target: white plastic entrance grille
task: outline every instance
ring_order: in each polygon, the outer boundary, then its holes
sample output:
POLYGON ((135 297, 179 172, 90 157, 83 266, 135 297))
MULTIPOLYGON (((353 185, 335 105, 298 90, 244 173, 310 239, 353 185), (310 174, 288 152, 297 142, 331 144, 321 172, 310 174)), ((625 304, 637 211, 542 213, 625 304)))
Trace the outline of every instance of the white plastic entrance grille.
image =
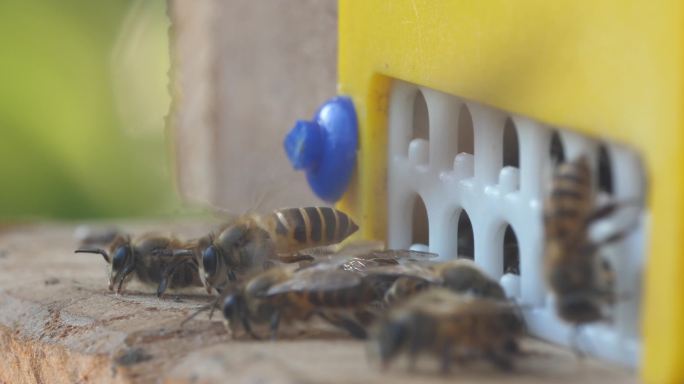
MULTIPOLYGON (((638 217, 639 228, 618 244, 603 248, 602 255, 610 261, 617 276, 617 291, 620 298, 614 309, 612 322, 586 326, 576 330, 556 317, 551 296, 544 283, 542 205, 554 162, 584 154, 593 160, 598 198, 635 201, 644 197, 645 180, 639 155, 628 148, 557 128, 437 91, 396 80, 393 84, 389 112, 388 207, 388 243, 391 248, 427 247, 442 258, 471 257, 490 275, 500 280, 507 293, 522 305, 529 331, 536 336, 565 345, 572 343, 583 352, 636 367, 639 357, 638 313, 643 252, 643 231, 646 214, 632 212, 631 218, 638 217), (426 233, 421 235, 421 225, 427 225, 426 233)), ((591 234, 610 233, 629 220, 608 219, 595 227, 591 234)))

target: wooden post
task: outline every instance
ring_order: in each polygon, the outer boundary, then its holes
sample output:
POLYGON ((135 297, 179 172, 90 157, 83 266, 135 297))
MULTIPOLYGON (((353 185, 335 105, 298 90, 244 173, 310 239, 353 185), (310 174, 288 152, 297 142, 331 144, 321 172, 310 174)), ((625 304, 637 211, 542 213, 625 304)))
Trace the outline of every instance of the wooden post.
POLYGON ((171 36, 173 107, 169 118, 180 192, 189 201, 217 205, 238 213, 256 204, 256 195, 268 194, 260 210, 277 207, 315 204, 318 200, 311 193, 303 175, 292 170, 282 148, 284 136, 297 119, 311 118, 320 103, 336 94, 337 11, 335 1, 296 0, 283 2, 199 0, 190 2, 169 0, 169 14, 172 21, 171 36))

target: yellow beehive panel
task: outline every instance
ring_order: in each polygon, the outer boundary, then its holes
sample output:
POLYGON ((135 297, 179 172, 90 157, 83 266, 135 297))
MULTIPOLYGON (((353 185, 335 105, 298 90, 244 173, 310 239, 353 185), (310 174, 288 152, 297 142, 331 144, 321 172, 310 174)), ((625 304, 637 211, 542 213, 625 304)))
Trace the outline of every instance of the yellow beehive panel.
POLYGON ((684 270, 684 227, 682 223, 684 216, 684 119, 681 112, 684 101, 683 89, 684 7, 677 1, 575 1, 493 0, 451 1, 419 0, 341 0, 339 10, 339 93, 352 96, 358 113, 361 145, 356 180, 341 204, 360 220, 366 237, 385 238, 386 223, 387 107, 391 79, 396 78, 492 106, 555 126, 564 127, 626 144, 642 155, 649 181, 648 205, 651 215, 646 275, 646 298, 643 334, 645 353, 642 367, 644 378, 651 382, 684 381, 684 302, 678 296, 684 289, 680 276, 684 270))

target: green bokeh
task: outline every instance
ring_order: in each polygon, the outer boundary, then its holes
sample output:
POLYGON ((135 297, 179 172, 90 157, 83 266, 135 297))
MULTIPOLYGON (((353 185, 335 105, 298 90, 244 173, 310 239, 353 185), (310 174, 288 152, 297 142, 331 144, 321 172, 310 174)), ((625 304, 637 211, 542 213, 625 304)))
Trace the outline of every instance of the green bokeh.
MULTIPOLYGON (((168 106, 163 103, 154 103, 158 117, 158 129, 131 133, 117 113, 112 72, 112 48, 121 34, 122 25, 131 8, 137 5, 135 1, 49 0, 2 0, 0 4, 0 137, 0 219, 45 217, 58 218, 151 216, 172 212, 180 206, 171 178, 169 155, 163 132, 164 119, 168 106)), ((151 3, 153 16, 146 21, 159 24, 150 29, 162 35, 161 44, 143 57, 145 64, 141 70, 149 71, 150 87, 157 87, 166 81, 168 66, 167 20, 164 0, 144 0, 148 9, 151 3)), ((162 89, 160 95, 167 97, 166 89, 162 89)))

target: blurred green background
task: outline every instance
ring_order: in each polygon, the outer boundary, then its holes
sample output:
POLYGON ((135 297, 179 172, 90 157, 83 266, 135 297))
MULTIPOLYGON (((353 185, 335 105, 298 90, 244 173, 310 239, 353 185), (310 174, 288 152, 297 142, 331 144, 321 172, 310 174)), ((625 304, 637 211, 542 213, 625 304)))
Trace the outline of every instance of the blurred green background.
POLYGON ((76 0, 1 0, 0 5, 0 143, 0 220, 22 219, 39 217, 58 218, 155 216, 177 211, 180 205, 173 182, 169 147, 164 134, 170 99, 168 88, 169 55, 168 40, 169 23, 164 0, 108 1, 76 0))

